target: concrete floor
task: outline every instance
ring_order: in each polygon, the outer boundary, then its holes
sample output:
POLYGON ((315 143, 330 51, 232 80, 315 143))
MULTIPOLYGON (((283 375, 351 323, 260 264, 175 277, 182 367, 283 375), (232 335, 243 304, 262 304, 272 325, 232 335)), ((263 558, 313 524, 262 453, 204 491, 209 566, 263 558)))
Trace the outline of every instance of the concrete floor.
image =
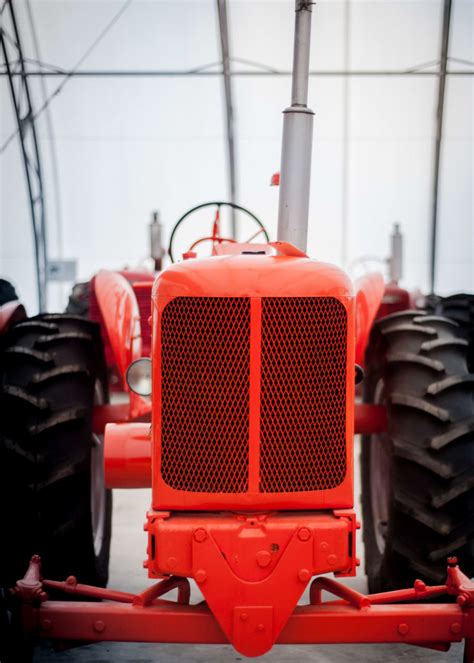
MULTIPOLYGON (((229 646, 195 646, 123 643, 104 643, 82 647, 55 654, 47 645, 37 649, 34 659, 35 663, 61 663, 65 662, 90 663, 173 663, 177 661, 193 663, 210 663, 242 661, 247 659, 237 653, 229 646)), ((146 490, 126 491, 117 489, 114 493, 113 531, 109 587, 127 591, 141 591, 150 583, 141 565, 145 557, 146 541, 143 525, 150 498, 150 492, 146 490)), ((293 646, 277 646, 268 654, 258 659, 265 662, 280 663, 293 662, 310 663, 392 663, 403 661, 410 663, 452 663, 462 661, 462 644, 452 645, 450 652, 441 653, 409 646, 388 644, 383 645, 293 646)), ((360 575, 356 578, 343 581, 362 592, 367 590, 366 579, 363 571, 363 546, 359 530, 358 537, 358 553, 362 560, 360 575)), ((356 496, 360 494, 358 461, 359 452, 356 447, 356 496)), ((196 602, 200 596, 198 589, 193 587, 191 602, 196 602)), ((301 602, 309 602, 306 594, 301 602)))

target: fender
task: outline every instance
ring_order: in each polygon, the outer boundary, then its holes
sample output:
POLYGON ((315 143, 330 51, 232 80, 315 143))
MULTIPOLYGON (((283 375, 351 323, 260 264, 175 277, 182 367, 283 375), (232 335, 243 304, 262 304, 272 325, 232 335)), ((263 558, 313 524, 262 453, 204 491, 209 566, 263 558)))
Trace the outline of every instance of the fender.
POLYGON ((365 353, 371 329, 384 296, 385 289, 385 285, 383 277, 379 272, 372 272, 361 277, 355 281, 356 295, 356 363, 363 366, 365 361, 365 353))
POLYGON ((135 294, 129 282, 119 273, 101 269, 95 277, 95 292, 120 375, 126 388, 125 374, 130 363, 141 356, 142 345, 141 336, 140 314, 135 294))
POLYGON ((24 307, 19 300, 12 300, 0 306, 0 335, 6 333, 12 325, 26 319, 26 312, 24 307))
POLYGON ((95 277, 95 293, 103 319, 122 382, 124 388, 130 395, 128 419, 134 419, 149 412, 151 405, 149 401, 130 391, 126 382, 126 372, 131 362, 142 356, 142 346, 140 313, 138 303, 132 287, 127 279, 119 273, 101 269, 95 277))

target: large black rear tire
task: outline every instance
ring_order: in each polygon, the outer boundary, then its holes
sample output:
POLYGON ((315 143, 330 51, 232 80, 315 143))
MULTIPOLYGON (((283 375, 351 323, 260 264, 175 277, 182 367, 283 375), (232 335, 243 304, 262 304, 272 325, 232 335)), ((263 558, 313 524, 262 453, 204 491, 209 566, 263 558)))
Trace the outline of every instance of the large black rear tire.
POLYGON ((2 503, 0 558, 0 586, 10 587, 24 574, 31 556, 36 553, 42 556, 44 577, 62 579, 75 574, 81 582, 103 586, 107 583, 111 528, 111 494, 101 482, 101 439, 91 433, 93 404, 108 401, 105 366, 100 332, 95 324, 76 316, 46 314, 29 319, 14 326, 2 340, 0 352, 0 498, 2 503))
POLYGON ((474 376, 468 372, 468 342, 459 336, 459 326, 448 318, 424 314, 418 311, 408 311, 391 315, 377 322, 372 333, 366 357, 365 402, 386 404, 388 416, 388 433, 383 435, 365 436, 362 441, 362 493, 366 566, 370 591, 375 592, 410 585, 418 577, 431 584, 444 583, 446 575, 446 557, 457 556, 465 573, 472 576, 474 569, 474 376))
POLYGON ((459 293, 447 297, 431 296, 427 299, 427 310, 434 314, 445 316, 456 322, 459 326, 459 332, 462 338, 465 338, 469 342, 468 361, 470 371, 474 373, 474 294, 459 293))

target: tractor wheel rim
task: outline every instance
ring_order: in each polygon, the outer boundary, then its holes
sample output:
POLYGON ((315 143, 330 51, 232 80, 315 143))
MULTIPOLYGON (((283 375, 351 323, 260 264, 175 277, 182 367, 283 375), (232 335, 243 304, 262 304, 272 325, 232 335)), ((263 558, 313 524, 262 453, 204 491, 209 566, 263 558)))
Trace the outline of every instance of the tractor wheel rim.
MULTIPOLYGON (((103 435, 98 435, 93 433, 92 438, 90 477, 90 490, 91 520, 94 550, 96 556, 99 556, 103 546, 106 516, 106 495, 104 473, 104 456, 103 435)), ((95 386, 95 393, 94 404, 98 405, 104 402, 103 388, 98 380, 95 386)))
MULTIPOLYGON (((375 541, 380 554, 383 555, 385 551, 389 519, 391 487, 390 467, 391 459, 389 440, 386 433, 372 435, 370 441, 370 486, 372 517, 375 541)), ((375 404, 385 404, 383 380, 379 380, 376 387, 374 400, 375 404)))

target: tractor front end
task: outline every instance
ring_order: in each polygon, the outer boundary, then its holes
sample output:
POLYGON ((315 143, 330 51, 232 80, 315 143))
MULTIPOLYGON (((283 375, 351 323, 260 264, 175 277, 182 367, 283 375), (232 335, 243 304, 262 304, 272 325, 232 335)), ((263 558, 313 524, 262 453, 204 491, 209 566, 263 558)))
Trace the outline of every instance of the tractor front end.
MULTIPOLYGON (((9 443, 22 418, 17 415, 7 429, 5 450, 22 469, 26 458, 38 476, 38 466, 61 484, 55 493, 48 492, 48 480, 36 484, 10 531, 24 537, 24 513, 30 513, 34 498, 45 565, 35 554, 23 579, 10 591, 14 630, 22 642, 41 637, 61 644, 106 641, 229 644, 245 656, 260 656, 277 644, 404 643, 443 651, 465 639, 465 663, 474 663, 474 583, 458 568, 457 555, 468 574, 474 569, 472 512, 473 507, 474 379, 469 361, 469 340, 457 338, 457 323, 428 311, 408 310, 408 292, 387 292, 381 274, 366 275, 354 285, 342 270, 309 258, 306 252, 313 114, 307 106, 311 1, 295 0, 295 41, 292 106, 284 111, 284 121, 278 241, 258 244, 251 241, 265 230, 254 215, 232 203, 230 207, 246 212, 261 227, 245 244, 220 235, 220 210, 226 203, 218 202, 212 235, 194 243, 181 262, 161 271, 151 290, 151 365, 140 339, 148 312, 137 303, 150 295, 151 279, 131 284, 119 274, 99 272, 94 287, 104 325, 122 380, 131 391, 129 405, 107 403, 103 351, 97 326, 76 316, 43 316, 14 327, 2 391, 29 426, 18 444, 9 443), (96 550, 90 485, 100 472, 86 473, 92 441, 99 457, 104 429, 105 486, 97 481, 110 517, 109 488, 151 487, 151 505, 144 524, 148 535, 146 570, 155 583, 139 594, 108 589, 101 550, 96 550), (363 434, 363 505, 369 594, 361 593, 331 577, 354 576, 357 569, 353 474, 354 434, 363 434), (81 518, 58 521, 54 516, 72 503, 82 505, 81 518), (212 241, 212 257, 195 258, 199 242, 212 241), (365 361, 364 404, 356 400, 355 385, 362 380, 365 361), (57 580, 65 566, 80 576, 57 580), (177 589, 177 601, 162 597, 177 589), (336 597, 323 602, 323 591, 336 597), (56 600, 64 595, 82 600, 56 600)), ((26 471, 8 471, 9 481, 31 477, 26 471)), ((10 649, 10 661, 20 661, 18 638, 10 649)), ((102 527, 102 548, 108 554, 109 529, 102 527)), ((205 203, 183 215, 171 235, 169 255, 177 226, 205 203)))
POLYGON ((353 509, 353 434, 381 432, 387 425, 380 405, 355 404, 356 340, 366 337, 366 326, 379 307, 381 290, 378 278, 365 279, 355 294, 347 276, 337 268, 309 259, 300 251, 283 242, 270 245, 241 246, 241 252, 198 260, 192 258, 162 271, 152 292, 152 423, 108 423, 105 434, 105 477, 109 488, 151 485, 151 505, 145 526, 148 536, 146 567, 154 583, 138 595, 79 583, 75 576, 62 581, 41 578, 40 559, 34 556, 25 577, 14 588, 23 638, 41 637, 60 642, 128 641, 230 644, 245 656, 260 656, 277 644, 397 642, 446 651, 452 642, 466 640, 466 663, 474 661, 474 584, 461 572, 455 559, 449 559, 447 581, 433 587, 418 579, 411 588, 365 595, 327 576, 354 576, 358 565, 355 548, 357 523, 353 509), (62 593, 81 597, 81 601, 50 600, 62 593), (450 594, 457 602, 433 603, 431 599, 450 594), (172 590, 179 590, 176 602, 161 598, 172 590), (205 600, 190 596, 193 581, 205 600), (322 601, 322 591, 335 595, 336 600, 322 601))
POLYGON ((339 269, 301 257, 262 254, 258 249, 253 253, 187 261, 166 270, 156 281, 153 294, 153 340, 152 509, 148 515, 148 572, 152 578, 170 574, 194 578, 225 635, 241 652, 250 655, 263 653, 274 643, 312 576, 327 572, 352 576, 355 571, 355 517, 351 509, 353 504, 354 314, 354 298, 350 282, 339 269))

